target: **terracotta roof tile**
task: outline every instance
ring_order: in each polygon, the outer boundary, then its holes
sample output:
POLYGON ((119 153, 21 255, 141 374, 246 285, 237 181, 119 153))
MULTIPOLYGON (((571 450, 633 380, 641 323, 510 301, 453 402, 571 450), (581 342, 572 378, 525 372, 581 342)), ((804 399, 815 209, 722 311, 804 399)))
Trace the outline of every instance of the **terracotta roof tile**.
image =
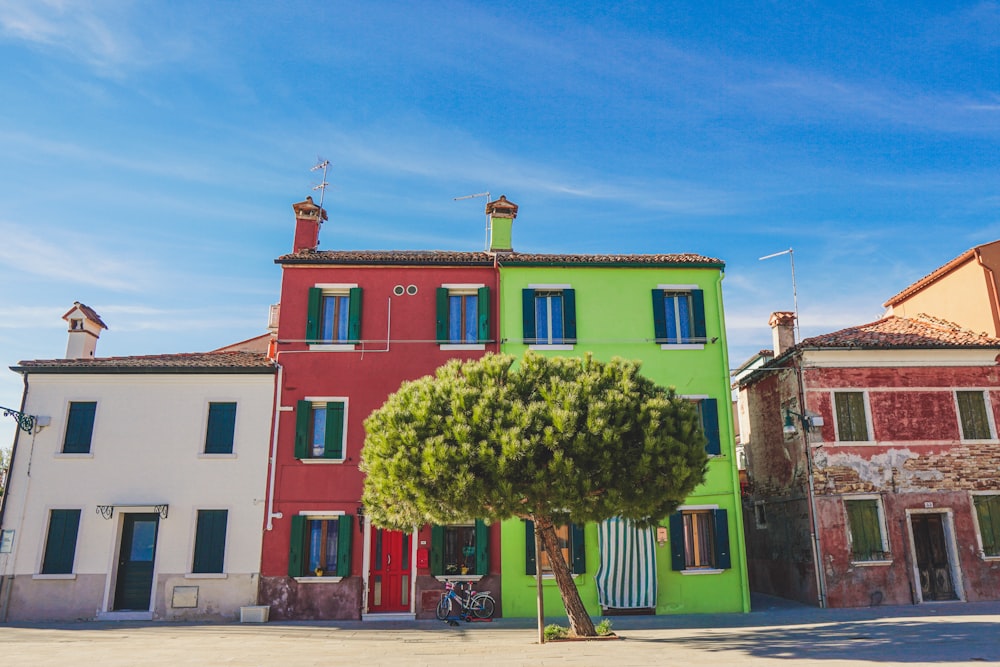
POLYGON ((250 352, 209 352, 205 353, 191 353, 81 359, 25 360, 10 368, 18 372, 51 373, 160 373, 274 373, 274 367, 265 354, 250 352))
POLYGON ((812 348, 861 348, 872 349, 957 348, 985 348, 1000 347, 1000 340, 961 328, 957 324, 927 315, 921 314, 913 318, 890 316, 877 321, 805 339, 788 351, 812 348))
POLYGON ((491 266, 496 256, 500 265, 531 265, 535 264, 558 265, 677 265, 684 266, 697 265, 723 268, 723 260, 689 253, 664 254, 560 254, 522 253, 515 252, 501 253, 425 250, 394 250, 314 251, 306 250, 284 255, 274 261, 279 264, 328 264, 351 265, 381 264, 476 265, 491 266))

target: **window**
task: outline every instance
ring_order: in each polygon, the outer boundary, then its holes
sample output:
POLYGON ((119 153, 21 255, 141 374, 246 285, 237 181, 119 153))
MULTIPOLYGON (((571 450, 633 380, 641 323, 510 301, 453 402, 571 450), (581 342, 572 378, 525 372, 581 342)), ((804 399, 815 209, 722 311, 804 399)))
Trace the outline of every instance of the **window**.
POLYGON ((537 286, 522 290, 523 330, 524 343, 531 345, 571 345, 576 343, 576 322, 575 291, 567 286, 537 286))
POLYGON ((694 286, 683 286, 661 285, 652 291, 655 337, 657 342, 663 345, 692 344, 702 344, 707 340, 706 332, 704 298, 704 292, 694 286))
POLYGON ((672 567, 674 571, 694 570, 715 570, 730 569, 731 563, 727 511, 719 509, 686 509, 669 516, 672 567))
MULTIPOLYGON (((574 524, 555 527, 563 555, 573 574, 581 574, 586 572, 584 533, 583 527, 574 524)), ((525 550, 526 575, 536 575, 535 542, 534 522, 525 520, 525 550)), ((543 549, 541 553, 541 574, 551 573, 552 571, 547 552, 543 549)))
POLYGON ((358 287, 343 286, 345 287, 315 287, 309 289, 308 296, 306 338, 310 343, 342 343, 351 344, 360 341, 360 325, 362 298, 362 290, 358 287))
POLYGON ((289 556, 289 577, 318 577, 331 576, 344 577, 350 574, 352 518, 349 514, 324 516, 307 516, 301 515, 292 517, 290 549, 289 556))
POLYGON ((431 574, 436 576, 445 575, 476 575, 480 576, 488 574, 488 543, 489 529, 484 522, 477 520, 474 524, 433 526, 432 531, 430 559, 431 574))
POLYGON ((866 413, 865 397, 864 392, 834 392, 837 430, 837 440, 842 441, 868 441, 869 437, 866 413))
POLYGON ((436 295, 437 302, 436 337, 439 344, 483 343, 489 339, 489 288, 482 286, 453 286, 438 287, 436 295))
POLYGON ((1000 494, 991 494, 987 495, 973 495, 973 504, 978 523, 983 555, 987 557, 1000 557, 1000 494))
POLYGON ((81 513, 80 509, 55 509, 50 511, 50 516, 43 560, 41 574, 72 574, 73 566, 81 513))
POLYGON ((346 401, 318 401, 302 400, 297 402, 297 424, 294 456, 300 459, 344 459, 346 432, 345 425, 346 401))
POLYGON ((198 510, 192 573, 224 573, 224 560, 228 515, 228 510, 198 510))
POLYGON ((720 428, 718 410, 718 403, 716 399, 706 398, 697 401, 697 407, 702 426, 703 432, 707 440, 706 451, 710 456, 719 456, 722 454, 721 445, 720 428))
POLYGON ((984 391, 956 391, 956 397, 962 432, 962 440, 987 440, 993 437, 987 410, 984 391))
POLYGON ((209 403, 209 412, 204 453, 209 454, 231 454, 233 450, 235 426, 236 406, 235 402, 220 403, 209 403))
POLYGON ((70 402, 63 449, 63 453, 83 454, 90 453, 97 402, 70 402))
POLYGON ((758 501, 753 504, 754 512, 755 526, 758 528, 767 528, 767 519, 764 501, 758 501))
POLYGON ((857 498, 844 501, 847 515, 852 561, 858 562, 887 560, 890 556, 885 536, 884 521, 880 499, 876 498, 857 498))

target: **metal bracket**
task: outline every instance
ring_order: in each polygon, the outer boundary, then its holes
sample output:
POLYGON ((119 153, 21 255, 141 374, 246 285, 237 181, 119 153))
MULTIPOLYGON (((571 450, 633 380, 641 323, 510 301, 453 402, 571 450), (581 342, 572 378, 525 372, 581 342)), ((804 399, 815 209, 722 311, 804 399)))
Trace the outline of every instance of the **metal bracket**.
POLYGON ((36 421, 35 417, 13 409, 0 406, 0 412, 2 412, 2 416, 12 416, 16 421, 20 429, 30 433, 34 428, 36 421))
MULTIPOLYGON (((110 520, 113 516, 115 505, 97 505, 96 507, 97 513, 101 515, 105 520, 110 520)), ((153 506, 154 511, 158 513, 163 520, 167 519, 169 506, 168 504, 161 504, 153 506)), ((137 506, 133 505, 123 506, 124 507, 149 507, 144 505, 137 506)))

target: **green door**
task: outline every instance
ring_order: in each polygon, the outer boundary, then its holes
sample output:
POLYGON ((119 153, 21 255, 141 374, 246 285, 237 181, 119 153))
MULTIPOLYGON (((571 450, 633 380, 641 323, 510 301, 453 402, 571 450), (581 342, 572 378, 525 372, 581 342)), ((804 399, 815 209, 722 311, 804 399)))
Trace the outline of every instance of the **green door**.
POLYGON ((159 515, 155 513, 125 514, 123 529, 114 602, 114 610, 149 610, 153 578, 153 572, 159 515))

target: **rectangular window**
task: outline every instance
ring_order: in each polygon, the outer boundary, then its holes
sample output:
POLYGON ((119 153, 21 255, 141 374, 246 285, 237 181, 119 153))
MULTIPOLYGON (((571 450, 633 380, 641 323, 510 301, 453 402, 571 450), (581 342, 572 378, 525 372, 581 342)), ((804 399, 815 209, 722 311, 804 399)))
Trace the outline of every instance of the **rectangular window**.
POLYGON ((231 454, 233 450, 236 412, 237 403, 233 402, 217 403, 209 403, 209 411, 204 452, 208 454, 231 454))
POLYGON ((482 286, 473 286, 451 287, 445 286, 437 289, 437 323, 436 339, 439 344, 467 344, 483 343, 489 340, 489 288, 482 286))
POLYGON ((295 457, 301 459, 330 459, 343 460, 345 448, 345 424, 346 402, 340 401, 316 401, 302 400, 297 402, 297 423, 295 447, 295 457))
POLYGON ((80 509, 56 509, 50 511, 49 522, 42 565, 41 574, 69 574, 73 573, 73 567, 81 513, 80 509))
POLYGON ((704 291, 693 287, 662 285, 652 291, 654 319, 654 330, 656 341, 662 345, 705 343, 707 339, 705 320, 704 291))
POLYGON ((576 323, 575 290, 568 288, 531 288, 522 290, 523 310, 523 327, 524 343, 531 345, 571 345, 576 343, 576 323))
POLYGON ((1000 494, 991 494, 987 495, 973 495, 973 503, 980 533, 983 555, 987 557, 1000 557, 1000 494))
POLYGON ((308 290, 306 338, 310 343, 328 344, 335 343, 357 343, 360 339, 360 326, 362 295, 361 287, 348 287, 333 289, 315 287, 308 290))
POLYGON ((838 441, 869 441, 866 413, 865 397, 863 392, 834 392, 834 396, 837 426, 838 441))
MULTIPOLYGON (((561 551, 573 574, 581 574, 586 572, 584 534, 584 527, 576 524, 555 527, 561 551)), ((535 534, 533 521, 525 521, 525 550, 526 574, 536 575, 535 544, 535 534)), ((552 568, 546 551, 541 549, 541 567, 542 574, 552 574, 552 568)))
POLYGON ((192 573, 223 573, 228 517, 228 510, 198 510, 192 573))
POLYGON ((488 574, 488 528, 484 522, 478 520, 472 524, 432 526, 430 565, 432 575, 476 575, 480 576, 488 574))
POLYGON ((670 516, 670 533, 672 568, 677 571, 688 570, 718 570, 731 568, 727 511, 719 509, 692 509, 680 511, 670 516))
POLYGON ((890 557, 884 529, 884 520, 880 500, 876 498, 844 500, 847 515, 852 561, 875 561, 886 560, 890 557))
POLYGON ((956 396, 962 432, 962 440, 987 440, 993 437, 988 417, 984 391, 957 391, 956 396))
POLYGON ((334 516, 292 516, 290 553, 289 558, 289 576, 298 577, 348 576, 350 572, 350 557, 352 530, 352 517, 348 515, 334 516))
POLYGON ((90 454, 97 402, 70 402, 63 449, 63 453, 90 454))

